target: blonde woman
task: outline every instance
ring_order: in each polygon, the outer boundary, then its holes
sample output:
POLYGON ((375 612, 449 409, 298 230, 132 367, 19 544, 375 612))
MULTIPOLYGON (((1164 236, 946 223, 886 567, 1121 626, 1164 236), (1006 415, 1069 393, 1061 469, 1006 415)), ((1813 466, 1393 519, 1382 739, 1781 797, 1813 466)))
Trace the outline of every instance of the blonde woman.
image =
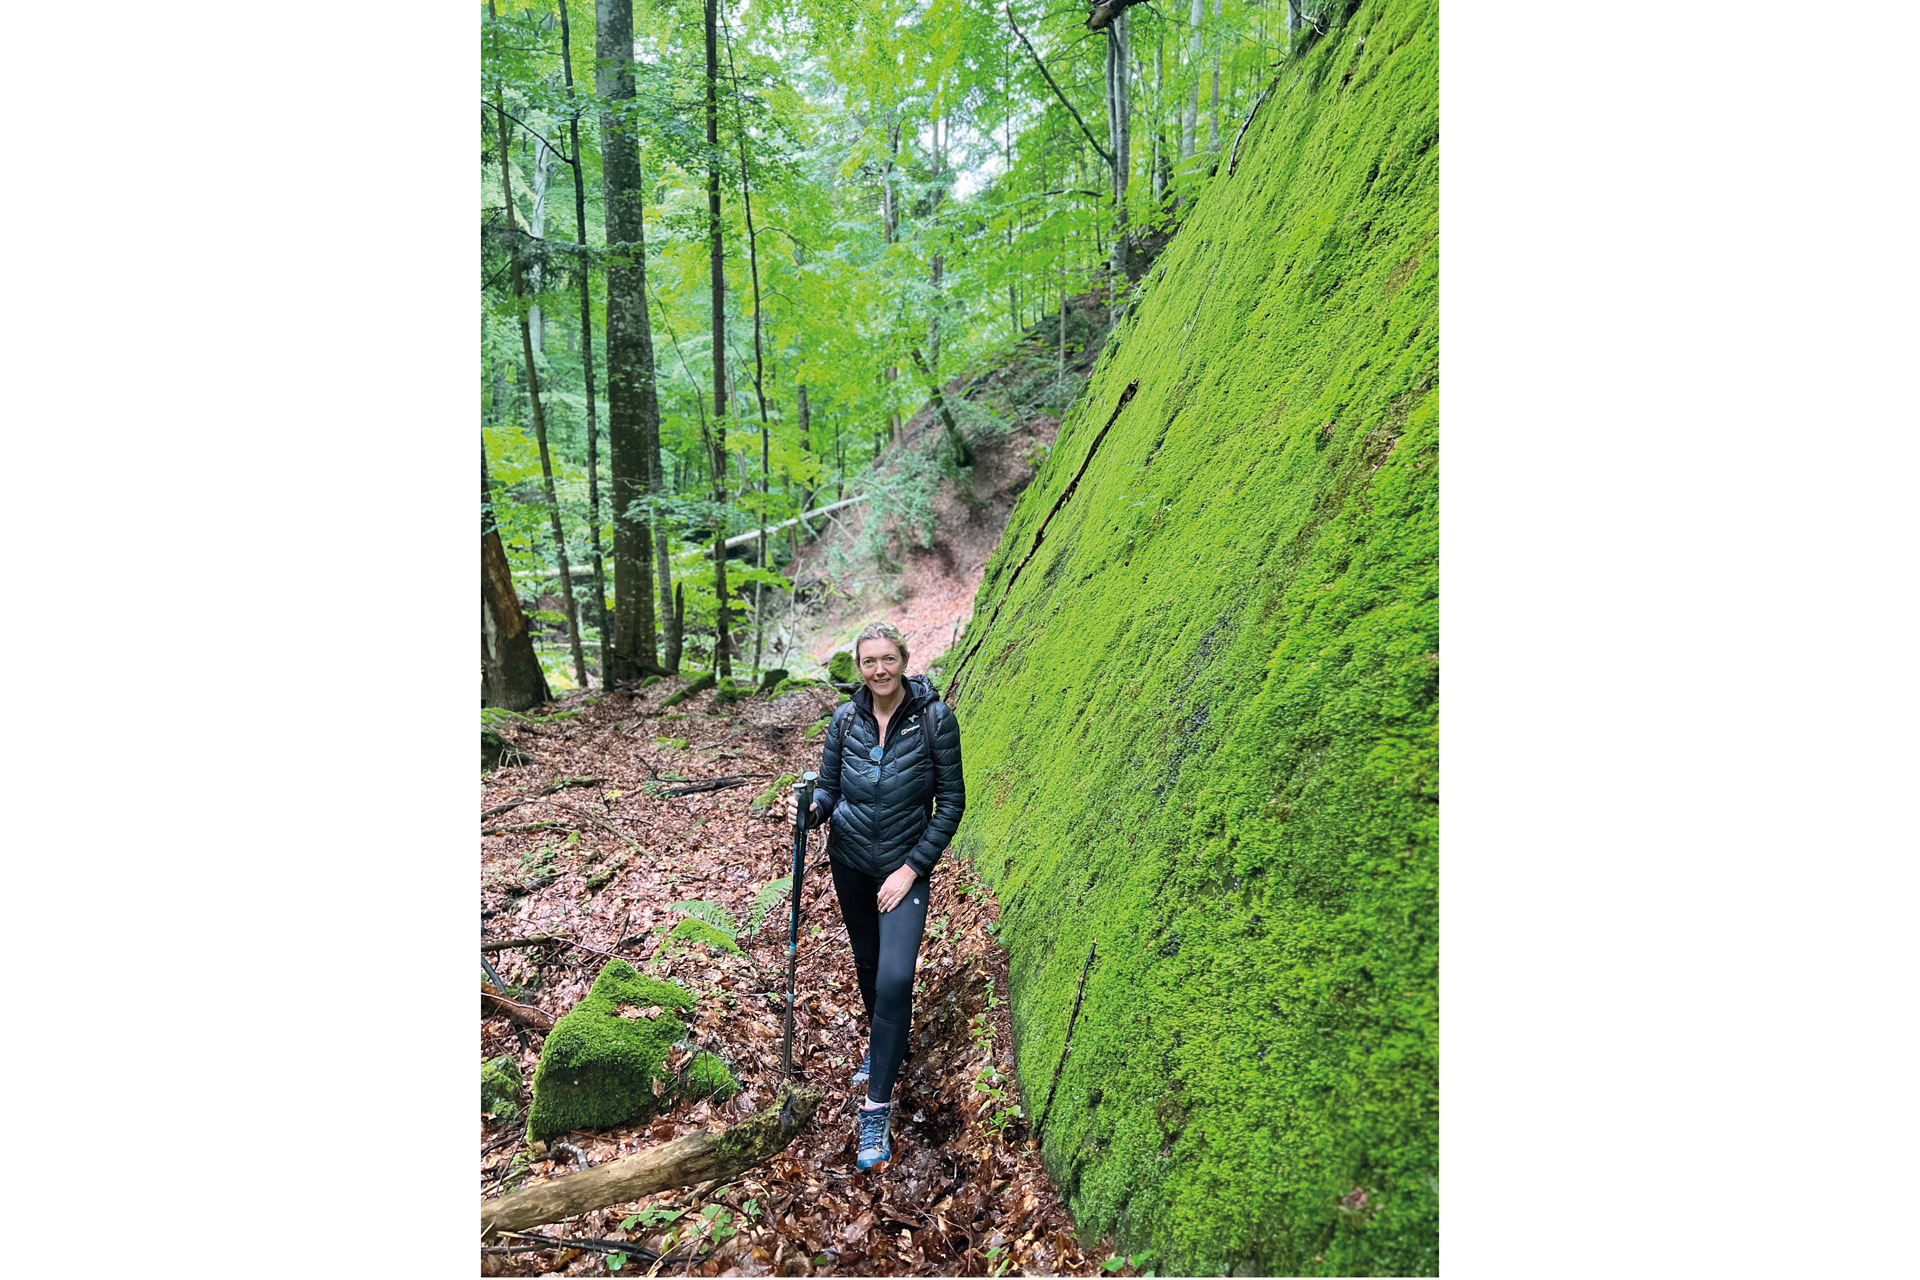
MULTIPOLYGON (((858 1120, 857 1168, 864 1171, 891 1157, 890 1122, 892 1091, 907 1050, 914 972, 928 912, 928 877, 953 836, 965 806, 959 725, 924 675, 907 676, 908 644, 893 625, 877 622, 861 631, 853 651, 861 687, 837 710, 827 730, 808 826, 829 822, 828 854, 870 1029, 868 1051, 852 1083, 867 1085, 858 1120)), ((788 797, 789 821, 796 801, 788 797)))

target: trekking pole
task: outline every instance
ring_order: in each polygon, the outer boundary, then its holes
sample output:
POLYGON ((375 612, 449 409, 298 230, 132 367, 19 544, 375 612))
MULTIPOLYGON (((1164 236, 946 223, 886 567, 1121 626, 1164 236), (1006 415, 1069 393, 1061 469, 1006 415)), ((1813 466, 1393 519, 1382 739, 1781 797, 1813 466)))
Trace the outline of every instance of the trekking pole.
POLYGON ((783 1081, 792 1075, 792 1045, 795 993, 797 974, 797 943, 801 912, 801 898, 809 814, 817 774, 808 770, 797 787, 794 834, 794 855, 791 890, 791 903, 785 1017, 783 1039, 783 1081))

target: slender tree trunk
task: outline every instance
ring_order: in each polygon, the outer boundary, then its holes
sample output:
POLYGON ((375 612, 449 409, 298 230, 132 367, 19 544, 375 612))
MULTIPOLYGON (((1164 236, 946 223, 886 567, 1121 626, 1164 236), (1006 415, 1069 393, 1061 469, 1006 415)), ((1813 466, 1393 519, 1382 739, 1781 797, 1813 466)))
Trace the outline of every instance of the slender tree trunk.
POLYGON ((645 190, 631 113, 634 97, 632 0, 596 0, 596 87, 602 102, 601 118, 604 198, 608 247, 606 326, 608 420, 612 478, 614 586, 614 631, 602 680, 607 686, 658 669, 651 554, 654 540, 641 499, 653 490, 659 432, 655 363, 646 289, 644 213, 645 190))
POLYGON ((1156 36, 1154 71, 1154 125, 1153 148, 1150 166, 1150 179, 1155 210, 1159 210, 1164 199, 1166 184, 1166 175, 1162 167, 1163 158, 1164 72, 1164 36, 1156 36))
MULTIPOLYGON (((538 240, 546 237, 547 200, 555 154, 545 140, 537 140, 528 223, 529 234, 538 240)), ((545 315, 536 300, 527 308, 534 349, 545 352, 545 315)), ((531 292, 536 296, 543 290, 545 282, 539 266, 535 264, 527 271, 531 292)))
MULTIPOLYGON (((581 248, 580 283, 581 352, 585 397, 591 559, 597 623, 600 640, 600 670, 603 687, 607 680, 608 650, 612 632, 608 608, 601 531, 597 413, 591 301, 591 259, 587 249, 587 230, 584 174, 578 159, 581 154, 577 111, 569 119, 571 149, 575 162, 571 165, 574 187, 577 236, 581 248)), ((570 30, 565 0, 558 4, 562 38, 562 61, 566 94, 570 102, 575 98, 570 55, 570 30)))
POLYGON ((524 711, 551 700, 550 691, 533 645, 531 633, 513 586, 510 566, 493 517, 491 487, 482 445, 482 642, 483 674, 482 705, 524 711))
MULTIPOLYGON (((531 413, 542 471, 543 489, 551 525, 567 619, 569 642, 577 680, 582 690, 590 686, 580 635, 578 604, 572 589, 571 573, 554 481, 529 316, 526 310, 521 310, 519 321, 531 413)), ((509 232, 516 230, 509 158, 510 140, 501 92, 496 90, 496 108, 506 221, 509 232)), ((516 300, 524 298, 525 280, 516 249, 511 262, 512 290, 516 300)))
POLYGON ((1112 155, 1111 169, 1115 235, 1110 263, 1110 311, 1117 308, 1119 291, 1127 282, 1130 266, 1127 196, 1130 173, 1130 62, 1129 41, 1130 17, 1124 10, 1107 29, 1107 90, 1110 140, 1112 155))
MULTIPOLYGON (((767 568, 767 546, 766 533, 770 470, 770 430, 764 382, 762 303, 757 265, 757 238, 752 211, 749 161, 746 148, 747 128, 739 107, 737 68, 734 63, 729 25, 726 34, 730 77, 734 84, 744 212, 747 234, 753 302, 755 373, 754 386, 760 421, 761 458, 758 563, 761 569, 767 568)), ((763 612, 765 584, 756 580, 754 593, 755 651, 753 663, 754 675, 758 675, 764 635, 763 612)))
POLYGON ((940 251, 939 234, 940 213, 946 174, 946 148, 943 136, 943 114, 936 114, 933 124, 934 182, 929 195, 929 219, 934 251, 931 256, 929 314, 929 339, 928 362, 933 369, 938 369, 940 357, 940 328, 944 258, 940 251))
MULTIPOLYGON (((706 0, 704 13, 706 66, 705 92, 706 138, 709 150, 708 188, 714 412, 714 451, 715 503, 723 508, 727 500, 725 350, 725 282, 721 216, 717 92, 717 0, 706 0)), ((715 671, 718 676, 731 676, 730 613, 727 590, 726 537, 724 522, 716 519, 713 549, 717 606, 716 620, 715 671)))
POLYGON ((1286 27, 1289 53, 1293 49, 1295 38, 1302 24, 1302 15, 1298 0, 1288 0, 1287 6, 1288 10, 1286 27))
POLYGON ((1212 94, 1208 149, 1217 153, 1220 143, 1221 99, 1221 63, 1219 26, 1222 13, 1222 0, 1214 0, 1214 15, 1216 30, 1213 37, 1214 51, 1212 62, 1212 94))
POLYGON ((1193 156, 1196 145, 1200 71, 1202 59, 1202 39, 1201 26, 1204 14, 1204 0, 1191 0, 1189 17, 1190 41, 1187 69, 1190 82, 1190 96, 1184 105, 1181 126, 1181 158, 1193 156))
MULTIPOLYGON (((890 246, 898 240, 898 207, 893 185, 895 162, 899 147, 900 128, 897 122, 889 127, 889 155, 883 175, 883 242, 890 246)), ((901 428, 901 419, 892 394, 892 387, 898 376, 898 366, 891 363, 884 369, 888 392, 888 442, 897 439, 901 428)), ((879 457, 881 449, 876 447, 875 458, 879 457)))

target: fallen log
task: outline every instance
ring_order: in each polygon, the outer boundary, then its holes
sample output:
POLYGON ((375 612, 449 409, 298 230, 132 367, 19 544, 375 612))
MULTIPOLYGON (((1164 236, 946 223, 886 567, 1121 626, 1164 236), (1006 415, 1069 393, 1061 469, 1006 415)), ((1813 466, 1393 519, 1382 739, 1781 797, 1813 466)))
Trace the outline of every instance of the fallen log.
POLYGON ((531 1029, 543 1032, 551 1031, 553 1025, 553 1017, 537 1007, 518 1003, 490 990, 483 984, 481 993, 483 1016, 504 1016, 531 1029))
POLYGON ((719 1133, 703 1130, 631 1156, 619 1158, 584 1172, 567 1175, 482 1203, 482 1243, 493 1240, 500 1232, 517 1231, 633 1200, 660 1191, 714 1179, 730 1180, 785 1148, 810 1120, 823 1098, 820 1087, 786 1085, 768 1108, 719 1133))

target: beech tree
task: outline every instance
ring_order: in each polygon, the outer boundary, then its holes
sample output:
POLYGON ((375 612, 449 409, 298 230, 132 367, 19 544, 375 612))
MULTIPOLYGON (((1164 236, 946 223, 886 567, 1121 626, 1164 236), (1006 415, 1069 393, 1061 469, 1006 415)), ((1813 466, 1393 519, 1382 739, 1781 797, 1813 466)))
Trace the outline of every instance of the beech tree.
POLYGON ((596 87, 601 103, 601 144, 608 250, 606 318, 608 428, 611 453, 614 581, 613 640, 606 648, 605 683, 634 679, 659 669, 655 626, 652 535, 643 500, 656 489, 652 473, 658 449, 659 419, 652 335, 648 311, 644 217, 645 194, 630 105, 634 101, 632 0, 596 0, 596 87))

